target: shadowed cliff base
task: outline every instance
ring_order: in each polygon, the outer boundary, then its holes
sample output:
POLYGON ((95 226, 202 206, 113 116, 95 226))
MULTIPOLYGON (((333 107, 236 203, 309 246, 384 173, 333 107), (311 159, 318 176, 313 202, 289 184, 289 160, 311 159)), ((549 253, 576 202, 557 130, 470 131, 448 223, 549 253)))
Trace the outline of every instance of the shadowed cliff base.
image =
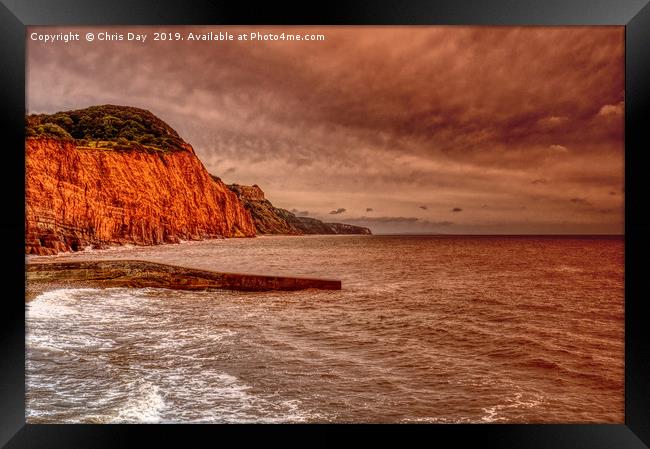
POLYGON ((208 291, 212 290, 265 291, 280 290, 289 291, 311 289, 341 290, 341 281, 336 280, 229 273, 217 272, 136 260, 109 260, 103 261, 60 262, 54 263, 26 263, 27 301, 31 300, 38 294, 56 287, 102 287, 163 288, 181 290, 199 290, 208 291))

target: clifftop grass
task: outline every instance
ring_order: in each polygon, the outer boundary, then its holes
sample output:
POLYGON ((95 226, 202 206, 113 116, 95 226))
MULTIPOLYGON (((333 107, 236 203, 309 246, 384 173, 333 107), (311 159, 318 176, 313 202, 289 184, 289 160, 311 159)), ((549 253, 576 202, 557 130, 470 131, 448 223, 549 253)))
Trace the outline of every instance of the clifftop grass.
POLYGON ((149 111, 133 107, 111 105, 91 106, 83 109, 59 112, 52 114, 33 114, 26 117, 26 137, 46 137, 63 140, 74 140, 80 146, 95 148, 116 149, 155 149, 165 151, 185 151, 185 143, 176 131, 149 111))

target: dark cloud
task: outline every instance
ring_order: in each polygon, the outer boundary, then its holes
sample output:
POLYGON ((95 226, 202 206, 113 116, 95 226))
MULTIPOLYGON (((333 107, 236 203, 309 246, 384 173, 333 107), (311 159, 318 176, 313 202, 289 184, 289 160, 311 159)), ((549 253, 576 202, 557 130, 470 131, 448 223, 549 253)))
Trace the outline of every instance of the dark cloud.
MULTIPOLYGON (((368 203, 381 205, 382 214, 396 216, 410 216, 414 206, 426 202, 431 210, 445 210, 464 203, 465 232, 508 231, 555 232, 623 232, 623 196, 608 195, 608 191, 623 184, 624 52, 624 27, 424 27, 265 27, 264 32, 325 33, 324 42, 153 42, 81 42, 46 44, 27 40, 27 111, 50 112, 108 103, 147 108, 174 127, 192 146, 210 172, 241 184, 261 184, 270 200, 326 217, 334 204, 346 204, 350 210, 365 210, 368 203), (565 199, 586 197, 611 213, 581 216, 565 199), (535 199, 536 208, 525 211, 517 207, 535 199)), ((98 32, 98 27, 30 27, 30 32, 98 32)), ((110 32, 152 32, 152 27, 113 28, 110 32)), ((252 27, 227 27, 231 33, 252 32, 252 27)), ((186 33, 189 27, 166 27, 166 31, 186 33)), ((213 27, 197 27, 192 32, 215 31, 213 27)))
POLYGON ((455 212, 460 212, 464 209, 457 207, 454 208, 450 211, 455 212))
POLYGON ((373 208, 366 208, 366 212, 372 212, 373 210, 373 208))
POLYGON ((575 204, 577 204, 587 206, 592 206, 592 203, 587 200, 588 199, 582 198, 571 198, 569 201, 575 204))
POLYGON ((359 218, 351 218, 346 220, 346 222, 356 223, 357 222, 380 223, 419 223, 438 226, 449 226, 454 224, 450 221, 432 221, 415 217, 408 217, 398 216, 394 217, 390 216, 370 217, 363 216, 359 218))
POLYGON ((363 222, 386 223, 388 222, 393 223, 412 223, 416 222, 421 221, 418 217, 400 217, 402 216, 396 217, 384 216, 378 217, 368 217, 362 216, 364 217, 348 219, 347 222, 358 222, 363 221, 363 222))
POLYGON ((427 210, 429 208, 425 205, 422 205, 418 207, 423 210, 427 210))
POLYGON ((340 214, 346 212, 346 209, 344 208, 338 208, 338 209, 330 211, 329 214, 335 215, 336 214, 340 214))

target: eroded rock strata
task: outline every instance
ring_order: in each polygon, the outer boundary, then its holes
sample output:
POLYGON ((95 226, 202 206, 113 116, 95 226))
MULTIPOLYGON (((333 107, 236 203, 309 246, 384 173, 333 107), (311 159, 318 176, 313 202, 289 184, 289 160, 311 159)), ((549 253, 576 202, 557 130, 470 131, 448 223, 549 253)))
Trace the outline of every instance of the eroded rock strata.
POLYGON ((258 234, 275 234, 298 235, 303 234, 300 230, 291 224, 286 218, 288 211, 274 207, 272 203, 266 199, 263 191, 257 185, 249 186, 235 184, 226 186, 236 194, 246 209, 250 212, 258 234))
POLYGON ((150 245, 183 240, 224 237, 250 237, 255 235, 255 227, 250 215, 233 192, 209 175, 189 144, 183 144, 180 150, 164 151, 136 145, 119 149, 82 146, 77 141, 44 137, 33 137, 26 140, 26 253, 42 255, 81 249, 89 245, 100 247, 113 244, 125 244, 150 245))

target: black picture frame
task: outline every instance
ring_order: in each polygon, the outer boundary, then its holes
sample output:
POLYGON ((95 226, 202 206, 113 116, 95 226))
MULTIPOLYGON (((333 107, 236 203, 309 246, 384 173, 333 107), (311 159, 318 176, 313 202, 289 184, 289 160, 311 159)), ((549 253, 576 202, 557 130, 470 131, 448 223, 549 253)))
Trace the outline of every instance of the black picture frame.
POLYGON ((643 211, 649 191, 646 172, 650 146, 648 112, 650 103, 650 7, 647 0, 504 0, 480 2, 468 0, 375 2, 362 0, 319 2, 315 4, 287 5, 276 2, 228 2, 209 0, 189 2, 166 0, 55 0, 0 0, 0 125, 3 146, 0 185, 4 213, 0 223, 0 231, 3 238, 3 323, 1 334, 2 367, 0 371, 0 443, 8 448, 79 448, 140 446, 145 438, 151 446, 183 445, 189 447, 213 446, 222 443, 225 437, 235 437, 244 442, 254 435, 271 441, 276 438, 284 445, 298 444, 298 439, 283 438, 287 431, 305 436, 305 432, 317 433, 299 444, 338 444, 359 431, 377 441, 393 438, 404 444, 407 438, 422 438, 423 442, 436 445, 443 441, 455 447, 478 446, 501 448, 645 448, 650 444, 650 327, 646 325, 648 288, 644 281, 650 230, 650 221, 644 217, 643 211), (625 262, 626 266, 625 345, 625 424, 613 425, 552 424, 548 425, 526 424, 356 426, 336 425, 252 426, 188 425, 37 425, 25 423, 24 212, 25 27, 32 25, 103 25, 203 24, 408 25, 624 25, 626 30, 625 155, 625 262))

